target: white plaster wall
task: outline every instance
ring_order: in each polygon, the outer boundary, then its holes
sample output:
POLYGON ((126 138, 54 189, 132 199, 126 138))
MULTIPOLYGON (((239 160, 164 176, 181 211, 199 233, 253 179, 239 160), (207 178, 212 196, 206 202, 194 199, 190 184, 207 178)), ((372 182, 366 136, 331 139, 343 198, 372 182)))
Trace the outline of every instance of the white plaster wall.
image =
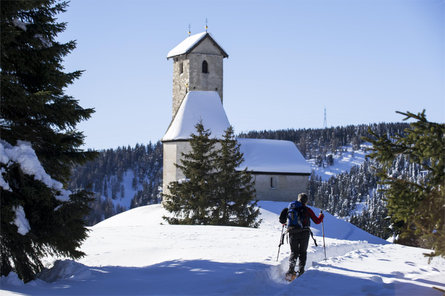
MULTIPOLYGON (((179 180, 185 177, 182 171, 174 165, 176 163, 181 165, 182 153, 189 153, 192 149, 190 143, 187 141, 176 141, 172 142, 164 142, 163 145, 163 194, 169 194, 168 185, 171 182, 179 180)), ((221 149, 221 143, 215 143, 215 149, 221 149)))
POLYGON ((284 175, 272 174, 268 175, 264 174, 252 174, 255 181, 256 197, 259 200, 282 201, 291 201, 296 200, 299 193, 306 192, 308 180, 309 176, 291 175, 284 175), (271 187, 271 178, 273 178, 273 187, 271 187))
MULTIPOLYGON (((255 182, 256 196, 257 200, 284 201, 295 201, 299 193, 306 192, 308 180, 309 176, 273 174, 258 174, 252 173, 252 176, 255 182), (271 187, 271 178, 273 178, 273 187, 271 187)), ((163 193, 169 194, 168 185, 171 182, 179 180, 184 178, 182 171, 175 166, 174 163, 179 163, 182 157, 182 153, 188 153, 192 150, 189 141, 176 141, 174 142, 163 142, 163 193)), ((215 149, 220 149, 220 145, 218 142, 215 149)))
POLYGON ((187 153, 191 151, 191 147, 189 141, 178 141, 174 142, 164 142, 163 145, 163 194, 169 194, 168 187, 168 183, 179 180, 184 178, 182 171, 175 166, 175 163, 180 165, 180 160, 182 156, 181 152, 182 153, 187 153))

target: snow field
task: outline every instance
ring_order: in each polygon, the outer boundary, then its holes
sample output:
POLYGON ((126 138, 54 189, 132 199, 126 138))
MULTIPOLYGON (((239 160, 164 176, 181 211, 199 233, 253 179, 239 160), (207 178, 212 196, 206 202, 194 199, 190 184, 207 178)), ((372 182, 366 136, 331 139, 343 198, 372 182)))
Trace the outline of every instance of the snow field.
MULTIPOLYGON (((432 286, 445 287, 445 259, 436 257, 429 266, 422 254, 428 250, 391 244, 381 240, 379 244, 366 242, 378 239, 327 213, 325 220, 327 259, 324 261, 323 242, 318 226, 312 229, 320 246, 316 247, 310 239, 305 275, 290 284, 282 279, 288 266, 289 244, 281 246, 279 261, 276 260, 281 229, 277 213, 288 203, 260 202, 263 224, 257 229, 237 227, 167 225, 161 217, 167 213, 160 204, 137 208, 115 216, 91 227, 90 236, 81 248, 88 255, 77 262, 70 260, 54 262, 54 258, 47 258, 49 267, 55 264, 53 268, 43 273, 39 279, 26 284, 21 283, 13 273, 0 279, 0 295, 318 295, 441 295, 432 286), (336 238, 334 234, 341 234, 341 238, 336 238)), ((316 214, 320 211, 313 207, 316 214)))
POLYGON ((323 167, 319 167, 316 163, 316 159, 311 159, 307 160, 310 164, 316 175, 321 177, 323 181, 327 181, 332 177, 350 170, 354 166, 360 166, 365 160, 367 154, 366 149, 373 146, 369 143, 365 143, 360 146, 360 150, 353 150, 352 146, 343 146, 338 149, 346 150, 341 153, 333 154, 334 164, 331 166, 323 167))

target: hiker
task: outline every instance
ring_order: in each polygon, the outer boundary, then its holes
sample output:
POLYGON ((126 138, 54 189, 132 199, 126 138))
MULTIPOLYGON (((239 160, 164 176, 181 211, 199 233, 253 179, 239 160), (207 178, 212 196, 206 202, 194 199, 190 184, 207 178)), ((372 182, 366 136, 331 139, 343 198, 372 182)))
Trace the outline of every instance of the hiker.
POLYGON ((286 278, 293 278, 301 276, 304 272, 307 256, 307 249, 309 241, 309 235, 312 234, 310 227, 310 219, 317 224, 322 223, 324 216, 321 212, 318 218, 309 207, 306 206, 309 197, 304 193, 300 193, 298 196, 298 200, 290 203, 288 208, 283 209, 280 215, 279 222, 284 225, 287 221, 288 227, 287 231, 289 234, 289 238, 291 253, 289 260, 289 269, 286 274, 286 278), (297 258, 299 258, 299 266, 298 275, 296 274, 295 269, 297 258))

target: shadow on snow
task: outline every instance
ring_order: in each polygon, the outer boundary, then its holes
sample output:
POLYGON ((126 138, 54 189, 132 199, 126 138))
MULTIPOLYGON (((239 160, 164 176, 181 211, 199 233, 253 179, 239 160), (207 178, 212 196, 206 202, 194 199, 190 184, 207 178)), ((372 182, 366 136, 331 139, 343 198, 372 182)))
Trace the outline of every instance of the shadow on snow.
POLYGON ((92 267, 76 264, 82 268, 72 274, 68 274, 63 278, 50 283, 39 280, 23 285, 17 286, 6 284, 2 281, 1 289, 28 295, 298 295, 397 295, 403 292, 403 295, 421 295, 432 293, 431 288, 405 282, 398 281, 397 276, 393 275, 373 273, 369 279, 310 269, 300 278, 289 284, 284 281, 278 280, 284 274, 280 266, 274 266, 258 263, 226 263, 203 260, 191 260, 187 261, 173 260, 146 267, 124 267, 116 266, 92 267), (384 283, 381 277, 389 277, 394 279, 393 283, 384 283))

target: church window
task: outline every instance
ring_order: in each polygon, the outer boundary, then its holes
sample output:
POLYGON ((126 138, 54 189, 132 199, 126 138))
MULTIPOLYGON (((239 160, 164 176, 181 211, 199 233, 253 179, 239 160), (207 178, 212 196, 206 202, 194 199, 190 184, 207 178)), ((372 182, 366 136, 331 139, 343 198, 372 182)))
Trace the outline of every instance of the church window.
POLYGON ((207 61, 204 60, 202 64, 202 73, 208 73, 208 65, 207 61))
POLYGON ((183 62, 179 63, 179 73, 182 74, 183 72, 183 62))

